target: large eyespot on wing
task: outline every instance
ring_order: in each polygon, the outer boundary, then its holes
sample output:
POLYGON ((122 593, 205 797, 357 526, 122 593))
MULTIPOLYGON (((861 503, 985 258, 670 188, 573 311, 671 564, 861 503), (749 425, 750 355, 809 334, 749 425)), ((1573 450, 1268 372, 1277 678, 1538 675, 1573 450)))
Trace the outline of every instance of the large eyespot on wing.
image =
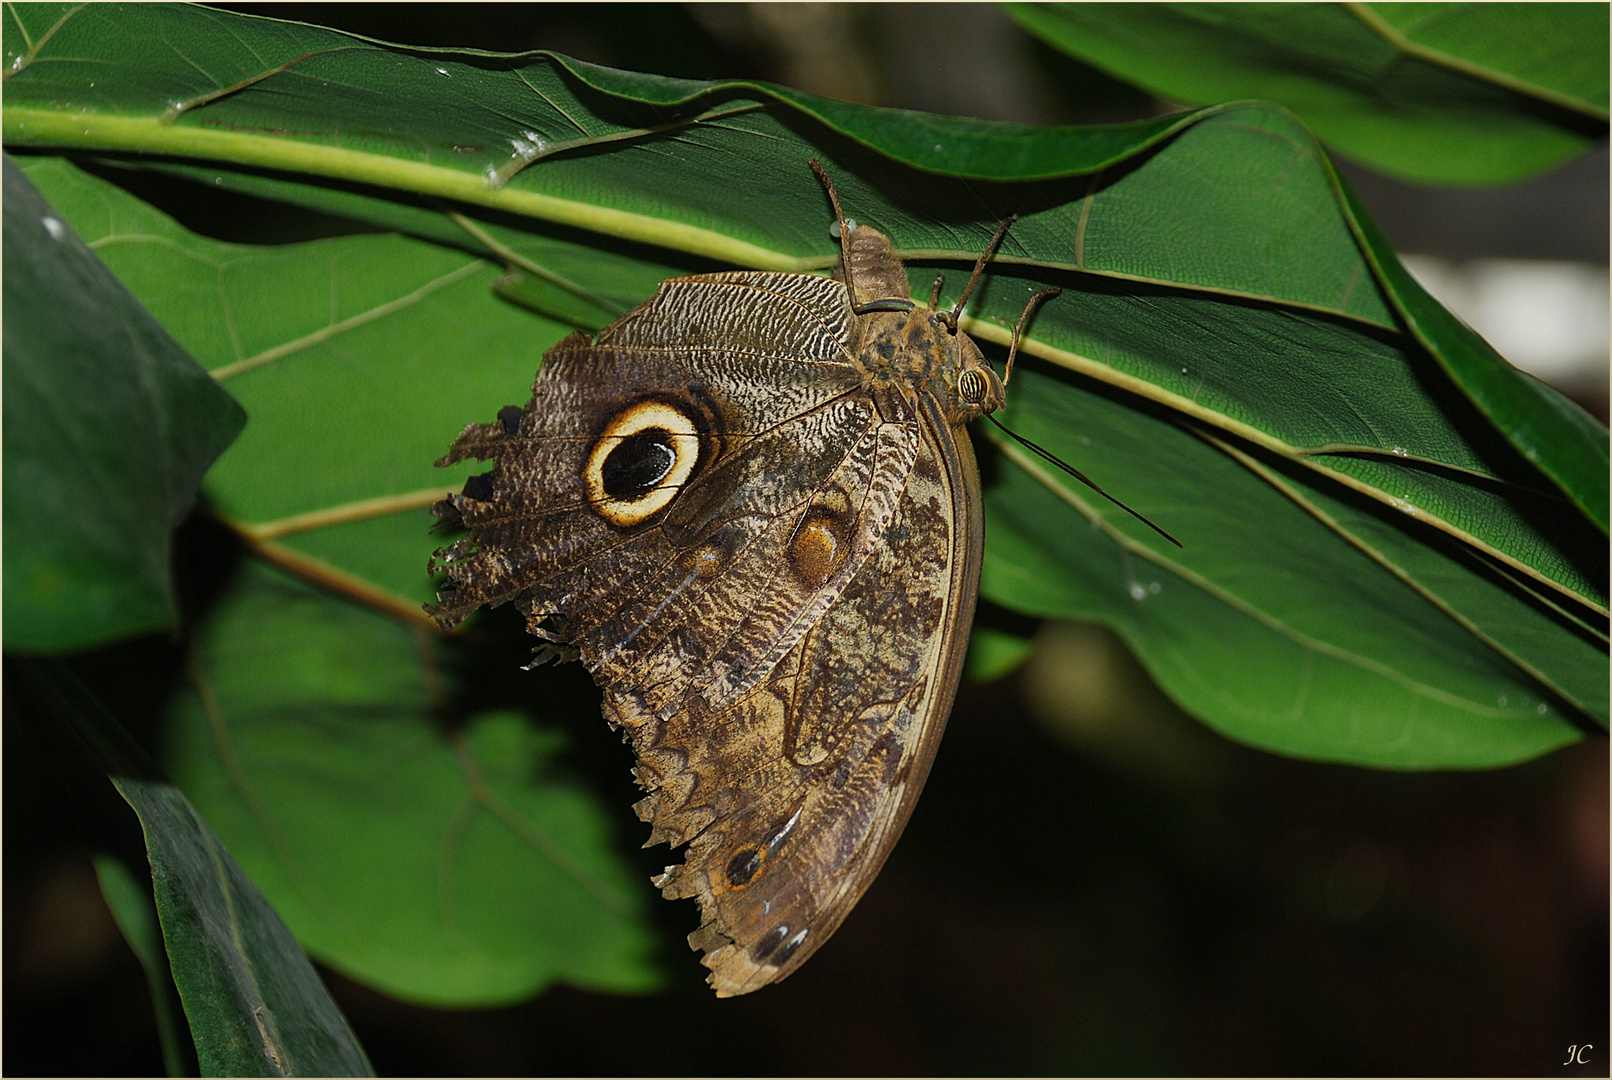
POLYGON ((594 442, 582 472, 589 502, 595 511, 611 523, 623 528, 637 525, 668 506, 693 473, 700 456, 700 440, 694 421, 684 409, 666 401, 652 400, 635 403, 613 416, 594 442))

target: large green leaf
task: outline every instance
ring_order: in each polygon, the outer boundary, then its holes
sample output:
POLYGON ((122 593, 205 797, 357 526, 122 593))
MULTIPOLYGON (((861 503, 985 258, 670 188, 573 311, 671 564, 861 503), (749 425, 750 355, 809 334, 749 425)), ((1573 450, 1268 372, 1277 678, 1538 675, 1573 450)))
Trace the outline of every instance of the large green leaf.
MULTIPOLYGON (((832 265, 836 250, 821 228, 823 199, 801 159, 813 154, 837 165, 850 204, 898 240, 908 257, 967 258, 985 242, 996 216, 1011 211, 1038 218, 1051 231, 1034 243, 1028 221, 1004 257, 1042 266, 1273 299, 1393 325, 1408 302, 1383 270, 1394 258, 1342 205, 1337 180, 1308 134, 1278 111, 1246 106, 1124 127, 1038 129, 851 106, 756 83, 695 83, 603 69, 543 53, 515 57, 386 47, 332 31, 185 8, 45 5, 19 6, 0 44, 8 61, 4 118, 8 143, 170 154, 280 172, 243 181, 261 186, 302 176, 327 178, 330 206, 353 211, 364 190, 407 204, 442 197, 749 266, 807 270, 832 265)), ((1542 387, 1524 379, 1496 377, 1513 393, 1544 404, 1512 408, 1531 424, 1500 416, 1501 429, 1606 529, 1606 439, 1542 387)), ((1480 405, 1485 372, 1507 367, 1484 345, 1477 364, 1451 364, 1442 353, 1466 347, 1435 333, 1427 344, 1480 405)), ((1383 496, 1419 505, 1420 491, 1406 489, 1383 496)), ((985 304, 984 314, 1005 321, 1015 313, 985 304)))
MULTIPOLYGON (((149 858, 161 938, 159 943, 144 917, 144 901, 127 895, 133 882, 105 876, 119 919, 144 964, 156 962, 154 951, 163 948, 190 1025, 202 1076, 373 1075, 370 1063, 304 953, 271 906, 183 794, 160 775, 120 725, 61 662, 25 662, 17 670, 98 763, 139 818, 149 858)), ((151 979, 159 1013, 164 1007, 156 978, 151 979)))
POLYGON ((1607 134, 1609 10, 1605 4, 1557 3, 1113 3, 1010 3, 1004 6, 1019 23, 1065 52, 1162 97, 1192 105, 1256 97, 1286 105, 1341 153, 1388 174, 1438 184, 1501 184, 1519 181, 1586 151, 1607 134))
MULTIPOLYGON (((659 276, 724 264, 826 271, 837 258, 825 200, 804 162, 822 159, 851 215, 893 235, 923 296, 937 266, 966 267, 1006 212, 1022 215, 966 323, 976 338, 1002 344, 1028 295, 1049 283, 1065 291, 1038 311, 1026 349, 1066 378, 1016 376, 1009 396, 1038 436, 1186 541, 1178 554, 1114 511, 1092 511, 1125 540, 1131 570, 1110 562, 1094 582, 1086 555, 1020 542, 1009 501, 993 494, 988 532, 992 595, 1011 600, 1004 573, 1041 581, 1050 596, 1076 580, 1128 594, 1143 564, 1202 583, 1204 638, 1234 614, 1308 644, 1269 652, 1259 672, 1237 675, 1273 687, 1302 687, 1321 654, 1376 674, 1329 683, 1330 705, 1299 711, 1279 693, 1186 692, 1230 678, 1213 647, 1169 650, 1170 686, 1208 721, 1239 737, 1307 756, 1404 765, 1495 763, 1539 753, 1606 715, 1604 673, 1606 433, 1574 407, 1514 370, 1416 289, 1304 128, 1279 108, 1224 106, 1141 126, 1034 130, 848 106, 756 84, 696 84, 598 69, 545 54, 515 57, 393 48, 310 27, 193 9, 43 7, 6 26, 5 132, 9 143, 167 156, 150 167, 399 231, 272 246, 231 245, 193 234, 108 181, 41 158, 31 172, 127 282, 253 413, 254 427, 210 475, 207 489, 223 515, 266 557, 403 613, 425 595, 423 506, 456 480, 426 467, 461 425, 523 399, 538 355, 565 327, 492 298, 495 281, 513 296, 536 280, 534 307, 588 326, 647 296, 659 276), (1083 443, 1066 393, 1118 402, 1120 456, 1083 443), (1304 519, 1275 534, 1305 545, 1283 575, 1246 587, 1266 570, 1270 500, 1304 519), (1484 605, 1498 589, 1539 615, 1521 641, 1506 637, 1484 605), (1159 477, 1238 477, 1219 488, 1179 486, 1163 504, 1148 499, 1159 477), (1438 721, 1403 723, 1412 698, 1454 709, 1438 721), (1436 572, 1415 561, 1427 546, 1449 556, 1436 572), (1323 716, 1373 718, 1355 729, 1323 716)), ((1083 517, 1052 478, 1005 459, 995 481, 1063 533, 1083 517)), ((1157 669, 1180 628, 1142 620, 1130 636, 1157 669)))
POLYGON ((476 713, 460 727, 446 728, 440 698, 434 709, 430 688, 444 678, 436 643, 384 616, 328 596, 268 569, 248 566, 198 641, 193 687, 174 704, 168 758, 176 781, 217 829, 312 954, 336 969, 406 1000, 442 1006, 485 1006, 519 1001, 555 980, 618 992, 648 989, 658 980, 646 956, 652 940, 640 919, 649 890, 633 880, 612 848, 605 811, 557 765, 561 735, 513 713, 476 713))
POLYGON ((1508 762, 1579 737, 1570 718, 1582 708, 1605 722, 1606 639, 1471 563, 1478 558, 1433 530, 1410 530, 1384 508, 1255 449, 1222 444, 1223 454, 1200 452, 1220 440, 1073 383, 1024 372, 1040 392, 1017 397, 1006 423, 1042 446, 1105 476, 1136 454, 1161 455, 1174 465, 1128 481, 1127 496, 1139 509, 1189 538, 1185 551, 1161 553, 1141 529, 1104 523, 1089 493, 1009 444, 1026 469, 1001 469, 1003 482, 988 492, 991 530, 982 591, 996 602, 1040 615, 1098 619, 1118 628, 1169 694, 1213 726, 1240 739, 1300 756, 1349 760, 1386 767, 1482 766, 1508 762))
POLYGON ((11 650, 66 651, 172 625, 177 615, 169 567, 171 531, 192 505, 204 470, 241 430, 245 414, 134 299, 7 157, 4 166, 4 415, 5 645, 11 650))

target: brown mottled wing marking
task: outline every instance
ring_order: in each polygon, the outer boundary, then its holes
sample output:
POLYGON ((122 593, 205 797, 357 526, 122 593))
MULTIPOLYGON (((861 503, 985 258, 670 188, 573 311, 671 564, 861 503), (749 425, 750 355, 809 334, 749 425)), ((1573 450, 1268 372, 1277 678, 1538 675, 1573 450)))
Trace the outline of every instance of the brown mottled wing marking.
POLYGON ((871 883, 903 828, 921 788, 950 710, 977 591, 981 516, 970 444, 926 409, 922 443, 900 503, 876 553, 812 629, 754 691, 716 714, 694 712, 667 723, 618 712, 641 758, 640 778, 656 791, 638 807, 642 817, 679 836, 700 825, 682 866, 672 867, 658 882, 668 898, 697 897, 703 921, 689 942, 704 951, 719 997, 746 993, 788 975, 829 937, 871 883))

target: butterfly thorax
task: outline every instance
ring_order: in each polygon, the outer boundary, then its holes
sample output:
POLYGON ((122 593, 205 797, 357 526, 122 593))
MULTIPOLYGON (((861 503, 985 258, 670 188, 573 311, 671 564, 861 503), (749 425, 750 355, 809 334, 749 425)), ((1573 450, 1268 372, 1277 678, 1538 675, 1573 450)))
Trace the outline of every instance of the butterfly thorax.
POLYGON ((920 310, 871 312, 863 317, 866 321, 859 360, 872 387, 890 384, 934 398, 949 423, 958 427, 1002 405, 1001 383, 976 346, 962 331, 951 329, 944 313, 920 310))
POLYGON ((862 308, 858 359, 870 386, 893 383, 896 389, 913 390, 935 399, 949 424, 958 427, 1003 405, 1003 386, 971 339, 954 325, 949 313, 913 307, 906 272, 887 237, 868 226, 855 227, 846 254, 846 266, 834 275, 848 284, 852 297, 862 308))

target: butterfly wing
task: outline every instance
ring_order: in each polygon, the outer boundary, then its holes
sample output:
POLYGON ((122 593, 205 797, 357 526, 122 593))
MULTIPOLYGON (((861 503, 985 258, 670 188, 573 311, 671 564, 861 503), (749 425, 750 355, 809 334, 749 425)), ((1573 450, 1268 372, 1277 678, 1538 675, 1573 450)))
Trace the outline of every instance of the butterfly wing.
POLYGON ((977 584, 980 519, 977 476, 968 446, 924 393, 890 384, 872 386, 855 357, 857 326, 842 284, 805 275, 725 274, 667 281, 654 299, 602 333, 596 344, 576 334, 549 351, 526 410, 467 428, 443 462, 496 456, 495 468, 438 507, 439 518, 473 530, 438 557, 450 580, 434 613, 450 626, 480 604, 515 601, 534 633, 576 649, 606 692, 605 712, 633 743, 647 797, 636 809, 653 827, 650 842, 690 843, 686 861, 657 880, 667 896, 699 899, 703 925, 693 936, 721 995, 749 992, 792 971, 830 935, 873 879, 911 810, 951 705, 977 584))

